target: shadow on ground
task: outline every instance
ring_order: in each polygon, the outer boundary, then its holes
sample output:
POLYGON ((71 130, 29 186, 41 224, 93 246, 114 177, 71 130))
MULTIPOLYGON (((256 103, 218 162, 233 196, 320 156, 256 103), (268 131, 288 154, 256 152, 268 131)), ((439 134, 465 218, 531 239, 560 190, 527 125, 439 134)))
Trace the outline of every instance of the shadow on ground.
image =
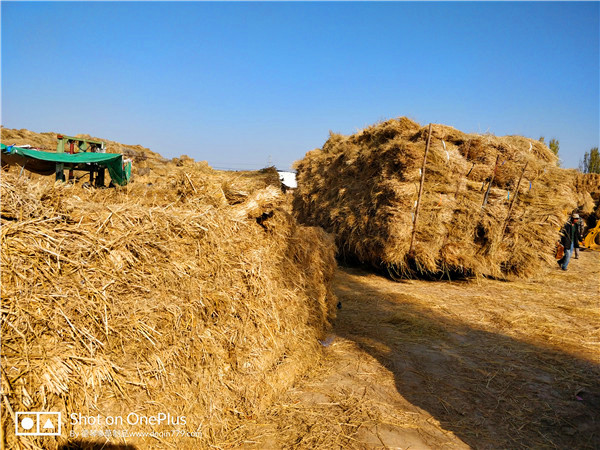
POLYGON ((397 390, 406 400, 428 412, 438 420, 443 428, 449 430, 473 448, 533 448, 600 449, 600 397, 598 388, 600 365, 553 349, 520 341, 510 337, 476 328, 465 322, 436 313, 434 309, 421 308, 397 292, 392 295, 378 287, 361 282, 358 276, 366 273, 358 269, 339 269, 336 292, 343 305, 333 330, 337 335, 355 342, 394 374, 397 390))

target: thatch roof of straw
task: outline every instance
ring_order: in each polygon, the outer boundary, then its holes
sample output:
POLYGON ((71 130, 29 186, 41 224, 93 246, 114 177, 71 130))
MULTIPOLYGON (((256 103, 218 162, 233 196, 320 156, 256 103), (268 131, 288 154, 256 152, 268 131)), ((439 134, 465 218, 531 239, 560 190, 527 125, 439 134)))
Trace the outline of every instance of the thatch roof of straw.
POLYGON ((518 136, 497 137, 492 135, 467 134, 446 125, 433 125, 414 254, 409 258, 413 216, 419 189, 421 167, 426 146, 427 130, 406 117, 377 124, 350 136, 332 134, 322 148, 311 151, 296 164, 298 184, 294 200, 294 210, 302 223, 320 226, 335 234, 339 255, 388 269, 395 274, 405 276, 421 273, 459 272, 475 275, 530 277, 553 259, 554 246, 560 227, 578 203, 573 187, 576 172, 559 169, 555 155, 541 142, 518 136), (508 211, 520 176, 527 163, 517 200, 509 218, 508 211), (487 205, 482 208, 485 193, 499 155, 499 163, 490 190, 487 205))
MULTIPOLYGON (((102 191, 3 174, 1 180, 2 210, 1 244, 2 272, 2 389, 11 408, 3 408, 3 421, 15 411, 42 410, 63 411, 63 437, 71 430, 67 414, 126 416, 131 412, 149 416, 160 413, 187 417, 186 430, 202 430, 202 438, 176 441, 179 448, 195 448, 212 445, 240 445, 229 441, 229 433, 269 404, 274 395, 287 387, 319 354, 318 340, 334 314, 334 297, 329 287, 335 266, 333 240, 319 228, 299 226, 285 210, 282 193, 272 186, 247 192, 245 201, 240 201, 241 181, 215 172, 204 164, 172 166, 169 178, 156 177, 152 183, 135 182, 127 186, 102 191), (228 200, 228 188, 235 192, 233 206, 228 200)), ((61 442, 45 438, 35 443, 47 449, 61 442)), ((16 446, 11 427, 7 427, 9 449, 16 446)), ((164 423, 152 427, 156 432, 174 427, 164 423)), ((149 437, 144 447, 158 442, 149 437)))

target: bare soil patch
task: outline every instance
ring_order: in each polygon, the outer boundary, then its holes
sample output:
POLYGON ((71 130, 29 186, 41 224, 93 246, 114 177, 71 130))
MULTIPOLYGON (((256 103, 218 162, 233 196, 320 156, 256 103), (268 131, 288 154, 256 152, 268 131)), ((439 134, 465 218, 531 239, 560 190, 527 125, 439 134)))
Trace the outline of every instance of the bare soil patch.
POLYGON ((524 282, 507 282, 485 279, 465 281, 409 281, 398 283, 358 268, 339 268, 335 280, 335 291, 342 303, 332 335, 324 342, 327 356, 322 364, 269 412, 261 442, 274 447, 313 448, 600 448, 600 397, 597 383, 600 378, 600 318, 599 297, 600 253, 587 251, 571 263, 567 272, 551 267, 539 278, 524 282))

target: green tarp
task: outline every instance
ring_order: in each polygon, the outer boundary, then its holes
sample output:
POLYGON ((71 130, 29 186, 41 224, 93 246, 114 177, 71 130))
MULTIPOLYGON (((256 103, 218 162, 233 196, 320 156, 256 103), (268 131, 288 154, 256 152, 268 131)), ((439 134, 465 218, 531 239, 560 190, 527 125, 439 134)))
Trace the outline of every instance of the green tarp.
POLYGON ((111 179, 115 184, 124 185, 128 182, 131 172, 131 166, 129 162, 126 168, 123 163, 123 158, 121 154, 109 153, 104 153, 82 152, 73 154, 65 153, 59 153, 28 149, 0 144, 3 162, 10 164, 18 164, 28 170, 44 175, 49 175, 55 173, 57 163, 62 163, 71 168, 86 170, 86 164, 93 163, 104 166, 108 169, 111 179))

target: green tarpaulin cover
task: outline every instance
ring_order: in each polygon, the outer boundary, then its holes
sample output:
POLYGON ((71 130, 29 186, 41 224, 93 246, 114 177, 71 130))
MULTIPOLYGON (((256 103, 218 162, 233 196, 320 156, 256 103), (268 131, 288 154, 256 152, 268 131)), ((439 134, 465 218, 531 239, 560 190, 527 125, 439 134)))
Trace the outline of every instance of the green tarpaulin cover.
POLYGON ((79 165, 79 169, 84 169, 86 163, 95 163, 106 167, 113 182, 120 185, 126 185, 131 175, 131 165, 129 162, 126 168, 123 163, 123 159, 122 154, 106 153, 81 152, 76 154, 48 152, 37 150, 28 149, 0 144, 3 160, 10 164, 18 164, 34 172, 45 175, 49 175, 55 172, 57 163, 62 163, 73 166, 79 165))

